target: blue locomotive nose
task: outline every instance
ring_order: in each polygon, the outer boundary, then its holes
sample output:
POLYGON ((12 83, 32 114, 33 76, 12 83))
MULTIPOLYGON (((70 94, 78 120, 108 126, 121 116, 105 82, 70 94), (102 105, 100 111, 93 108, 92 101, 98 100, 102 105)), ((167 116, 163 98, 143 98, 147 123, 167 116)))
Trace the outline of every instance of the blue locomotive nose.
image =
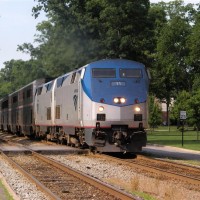
POLYGON ((148 82, 144 81, 147 79, 144 67, 142 64, 135 62, 131 61, 117 60, 104 60, 104 61, 92 63, 87 67, 84 78, 82 81, 82 84, 84 91, 90 99, 94 102, 98 102, 116 106, 120 107, 134 104, 136 98, 140 103, 145 102, 147 98, 148 82))

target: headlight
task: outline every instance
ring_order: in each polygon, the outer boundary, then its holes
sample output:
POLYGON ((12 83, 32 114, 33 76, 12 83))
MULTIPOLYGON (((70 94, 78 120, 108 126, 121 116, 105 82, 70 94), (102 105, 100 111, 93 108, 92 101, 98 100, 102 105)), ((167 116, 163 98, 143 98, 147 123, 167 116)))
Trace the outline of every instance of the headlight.
POLYGON ((103 106, 100 106, 98 110, 101 112, 105 109, 104 108, 103 106))
POLYGON ((119 98, 114 98, 114 103, 119 103, 119 98))
POLYGON ((140 107, 135 107, 135 111, 138 112, 140 112, 141 108, 140 110, 140 107))
POLYGON ((126 99, 124 98, 120 98, 120 102, 123 103, 127 102, 126 101, 126 99))
POLYGON ((116 97, 113 99, 114 103, 119 104, 124 104, 126 101, 127 100, 123 97, 116 97))

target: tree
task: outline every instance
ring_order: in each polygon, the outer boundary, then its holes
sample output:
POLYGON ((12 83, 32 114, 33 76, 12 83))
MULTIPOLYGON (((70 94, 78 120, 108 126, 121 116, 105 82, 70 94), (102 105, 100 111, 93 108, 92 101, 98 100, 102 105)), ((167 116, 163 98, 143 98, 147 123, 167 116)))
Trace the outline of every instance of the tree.
POLYGON ((36 61, 31 60, 27 61, 17 60, 10 60, 12 61, 5 62, 5 68, 1 69, 0 72, 0 96, 2 97, 20 88, 36 79, 45 77, 45 73, 42 67, 39 67, 38 62, 36 61))
POLYGON ((5 67, 0 70, 0 97, 6 96, 8 94, 13 91, 14 87, 12 83, 13 79, 12 72, 12 67, 13 67, 9 62, 5 62, 5 67))
POLYGON ((162 121, 161 118, 161 108, 159 106, 158 102, 156 102, 156 97, 152 95, 149 98, 149 123, 150 127, 154 128, 153 129, 159 125, 160 125, 162 121))
POLYGON ((194 93, 191 97, 189 103, 189 107, 190 105, 191 112, 193 123, 196 127, 197 133, 197 140, 199 140, 199 136, 200 124, 200 87, 198 90, 194 92, 194 93))
MULTIPOLYGON (((195 19, 194 24, 192 28, 192 31, 188 39, 188 44, 187 44, 190 50, 190 52, 188 60, 188 65, 190 66, 190 70, 193 74, 200 73, 200 54, 200 33, 199 35, 200 29, 200 12, 197 12, 195 15, 195 19)), ((199 11, 200 9, 200 3, 199 5, 199 11)))
POLYGON ((42 0, 38 0, 38 5, 33 8, 33 14, 37 17, 41 10, 43 10, 47 13, 49 18, 48 22, 44 22, 38 26, 38 30, 42 33, 38 36, 37 40, 41 42, 40 49, 40 58, 48 74, 52 76, 56 76, 73 68, 82 66, 92 61, 107 58, 125 58, 139 61, 145 63, 147 57, 146 52, 148 40, 146 39, 148 35, 148 10, 150 6, 149 0, 133 1, 129 0, 123 1, 94 0, 54 1, 50 0, 46 1, 42 0))
POLYGON ((152 4, 148 12, 148 21, 147 19, 148 27, 149 31, 148 32, 147 48, 145 53, 147 54, 150 59, 150 63, 153 62, 152 67, 154 66, 154 62, 156 62, 156 55, 157 51, 156 50, 157 44, 157 40, 160 35, 161 35, 161 31, 167 22, 167 15, 163 7, 162 7, 158 4, 152 4))
POLYGON ((168 19, 167 23, 163 27, 158 37, 157 44, 156 64, 153 70, 154 80, 153 79, 152 89, 156 95, 160 99, 165 99, 167 106, 167 117, 169 120, 169 107, 172 97, 176 97, 177 92, 184 89, 189 90, 191 87, 191 80, 189 72, 189 67, 187 63, 187 59, 189 55, 189 49, 187 45, 187 39, 191 32, 191 23, 193 19, 190 14, 192 14, 194 11, 193 7, 189 4, 184 7, 183 1, 174 1, 167 4, 163 3, 159 5, 164 8, 168 19), (179 24, 179 26, 176 25, 179 24))
POLYGON ((200 121, 200 87, 197 89, 196 89, 191 93, 184 91, 179 92, 179 93, 173 107, 171 115, 174 118, 172 119, 179 121, 180 111, 184 110, 187 114, 187 124, 191 126, 195 126, 197 131, 197 140, 199 140, 200 121))
POLYGON ((192 90, 194 92, 200 88, 200 80, 199 76, 200 78, 200 73, 196 73, 193 77, 193 81, 192 90))
POLYGON ((150 6, 149 0, 134 1, 130 0, 121 1, 119 0, 72 0, 74 1, 66 0, 59 1, 57 0, 37 0, 38 4, 33 9, 33 14, 36 18, 42 10, 46 12, 48 20, 37 25, 38 33, 35 40, 39 44, 36 48, 32 44, 26 43, 18 46, 18 50, 31 55, 31 60, 25 62, 12 60, 7 63, 5 70, 8 70, 8 66, 13 67, 9 72, 13 75, 11 76, 2 71, 4 76, 8 78, 12 78, 16 83, 14 88, 18 88, 21 85, 25 84, 33 78, 37 78, 41 76, 47 76, 56 77, 67 72, 84 65, 95 60, 110 58, 125 58, 138 61, 149 64, 148 60, 150 49, 154 49, 154 42, 149 42, 148 38, 153 32, 153 27, 149 25, 154 22, 150 20, 148 13, 150 6))
POLYGON ((190 112, 189 102, 191 95, 190 93, 184 90, 182 91, 181 91, 177 94, 176 99, 173 106, 172 107, 171 115, 170 116, 171 120, 175 121, 175 122, 179 123, 180 115, 180 111, 186 111, 188 117, 187 118, 187 123, 191 125, 192 124, 191 121, 191 117, 190 119, 191 114, 189 114, 190 112))

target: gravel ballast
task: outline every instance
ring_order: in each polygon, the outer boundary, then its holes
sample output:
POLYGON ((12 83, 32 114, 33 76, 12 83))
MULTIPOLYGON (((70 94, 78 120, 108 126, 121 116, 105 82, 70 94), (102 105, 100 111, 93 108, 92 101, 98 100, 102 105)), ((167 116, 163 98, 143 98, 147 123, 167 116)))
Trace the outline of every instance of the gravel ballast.
MULTIPOLYGON (((128 166, 125 166, 122 164, 104 159, 94 155, 77 155, 47 155, 52 159, 54 159, 64 164, 98 179, 110 184, 115 187, 121 189, 125 191, 129 191, 143 192, 149 194, 157 200, 164 200, 162 199, 171 200, 179 199, 184 200, 195 200, 200 199, 200 190, 195 191, 195 190, 188 189, 186 184, 164 177, 160 177, 159 175, 146 172, 139 169, 134 169, 128 166)), ((49 199, 39 191, 38 191, 36 186, 31 183, 17 171, 13 169, 11 165, 0 156, 0 172, 10 186, 21 200, 44 200, 49 199)))
POLYGON ((32 184, 29 180, 16 170, 1 156, 0 157, 0 174, 3 176, 7 183, 14 192, 19 199, 22 200, 48 200, 48 198, 42 193, 37 189, 36 185, 32 184))
POLYGON ((60 155, 53 156, 49 156, 49 157, 78 170, 103 181, 123 190, 130 191, 142 192, 147 193, 156 198, 161 200, 166 199, 173 200, 171 199, 191 200, 195 200, 200 199, 200 191, 195 191, 188 189, 186 185, 180 182, 162 177, 158 175, 146 172, 139 169, 134 169, 130 167, 122 165, 122 164, 111 161, 107 159, 102 159, 97 156, 85 155, 60 155))

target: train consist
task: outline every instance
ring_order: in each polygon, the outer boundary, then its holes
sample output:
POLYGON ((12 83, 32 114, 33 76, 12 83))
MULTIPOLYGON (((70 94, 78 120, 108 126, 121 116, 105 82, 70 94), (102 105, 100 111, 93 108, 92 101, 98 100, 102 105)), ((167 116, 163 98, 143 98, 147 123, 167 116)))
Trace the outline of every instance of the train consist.
POLYGON ((144 65, 140 63, 133 61, 121 59, 107 59, 90 63, 82 67, 48 82, 44 79, 36 80, 11 94, 0 100, 0 118, 1 130, 11 132, 20 135, 27 135, 31 137, 45 138, 80 147, 89 147, 98 151, 105 152, 139 152, 146 143, 146 134, 145 129, 147 126, 148 117, 147 112, 148 108, 147 104, 149 81, 149 77, 144 65))

